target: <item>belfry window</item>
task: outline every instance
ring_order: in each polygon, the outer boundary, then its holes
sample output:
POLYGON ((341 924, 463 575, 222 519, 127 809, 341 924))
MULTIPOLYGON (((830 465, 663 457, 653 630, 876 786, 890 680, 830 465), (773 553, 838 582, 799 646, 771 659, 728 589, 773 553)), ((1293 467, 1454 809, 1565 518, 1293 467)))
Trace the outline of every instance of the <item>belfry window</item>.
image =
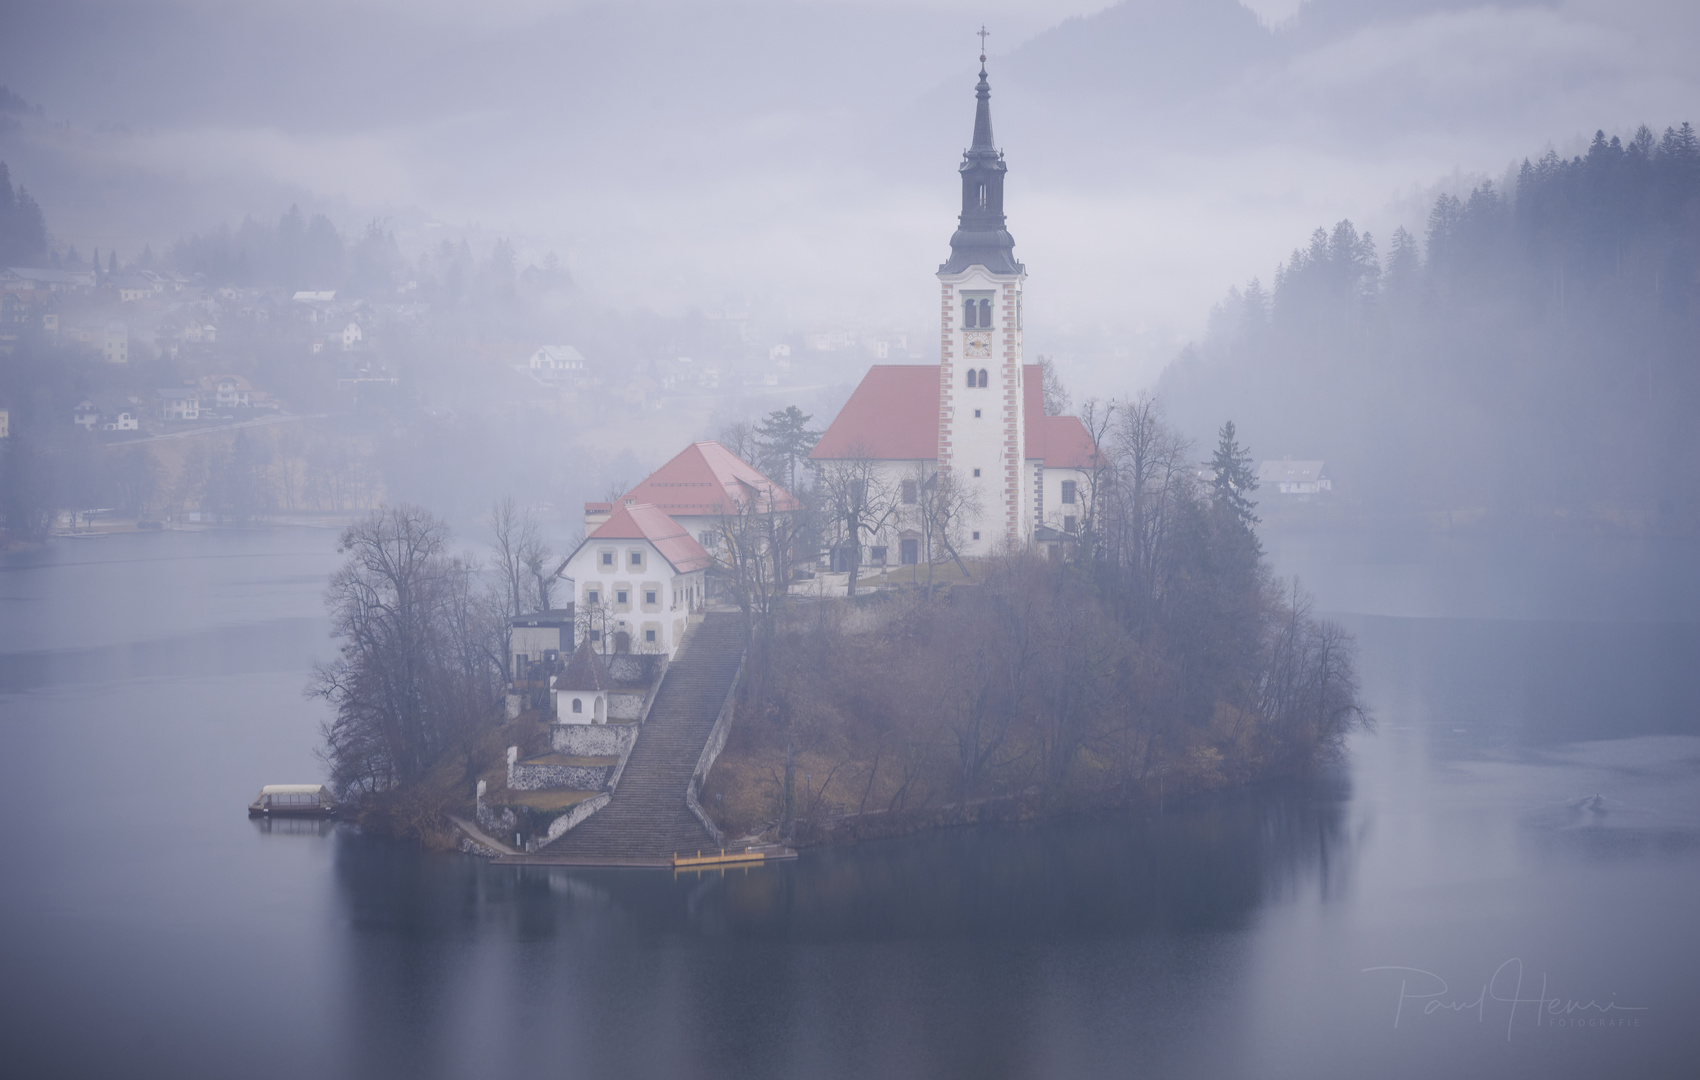
POLYGON ((988 290, 976 290, 963 292, 963 328, 969 330, 987 330, 992 328, 992 304, 993 293, 988 290))
POLYGON ((989 385, 988 369, 979 369, 978 374, 978 386, 981 388, 987 388, 989 385))
POLYGON ((982 183, 978 187, 978 208, 982 210, 986 209, 988 204, 988 193, 986 184, 982 183))
POLYGON ((978 384, 976 371, 970 367, 967 372, 967 388, 976 388, 978 384))

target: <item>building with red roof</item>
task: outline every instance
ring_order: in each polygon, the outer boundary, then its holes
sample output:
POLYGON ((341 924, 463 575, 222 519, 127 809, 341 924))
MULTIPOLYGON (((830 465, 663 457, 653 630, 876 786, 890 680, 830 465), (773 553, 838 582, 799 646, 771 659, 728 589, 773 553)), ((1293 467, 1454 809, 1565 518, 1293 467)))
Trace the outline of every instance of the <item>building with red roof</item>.
POLYGON ((673 654, 682 639, 691 613, 705 605, 707 572, 714 561, 698 540, 658 505, 620 502, 566 559, 557 574, 571 581, 576 609, 587 640, 606 650, 673 654))
POLYGON ((694 442, 613 503, 585 503, 586 531, 601 527, 619 505, 651 504, 661 509, 710 549, 716 547, 715 538, 724 519, 750 509, 760 513, 794 511, 801 505, 791 494, 716 441, 694 442))
POLYGON ((873 536, 839 537, 834 552, 835 567, 848 550, 870 565, 940 559, 940 543, 956 554, 981 555, 1032 544, 1036 528, 1072 533, 1079 528, 1098 455, 1094 439, 1077 417, 1044 415, 1040 366, 1024 363, 1022 297, 1026 267, 1015 258, 1003 208, 1004 155, 993 143, 987 76, 982 55, 973 138, 959 171, 963 202, 948 261, 940 266, 941 364, 873 366, 810 454, 819 473, 867 476, 894 505, 869 515, 883 522, 873 536), (929 526, 928 491, 952 491, 962 510, 943 531, 929 526), (949 476, 949 488, 934 478, 949 476))
POLYGON ((727 517, 745 513, 787 513, 801 508, 798 499, 716 441, 695 442, 613 502, 585 503, 586 539, 562 564, 556 575, 569 580, 584 639, 614 650, 673 654, 682 638, 691 613, 705 606, 720 531, 727 517))

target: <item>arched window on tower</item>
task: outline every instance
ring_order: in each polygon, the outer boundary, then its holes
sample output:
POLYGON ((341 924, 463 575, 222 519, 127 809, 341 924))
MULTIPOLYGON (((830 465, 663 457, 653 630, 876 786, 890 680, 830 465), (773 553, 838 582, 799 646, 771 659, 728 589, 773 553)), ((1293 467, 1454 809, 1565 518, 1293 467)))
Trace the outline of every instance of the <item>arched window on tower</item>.
POLYGON ((986 388, 989 386, 988 373, 987 369, 979 369, 978 376, 978 384, 980 388, 986 388))
POLYGON ((980 312, 979 313, 979 327, 989 329, 992 325, 992 301, 988 298, 984 298, 979 301, 980 312))
POLYGON ((967 388, 976 388, 977 384, 976 370, 969 368, 967 374, 967 388))
POLYGON ((978 188, 978 208, 983 210, 987 209, 988 201, 988 192, 986 183, 981 183, 978 188))

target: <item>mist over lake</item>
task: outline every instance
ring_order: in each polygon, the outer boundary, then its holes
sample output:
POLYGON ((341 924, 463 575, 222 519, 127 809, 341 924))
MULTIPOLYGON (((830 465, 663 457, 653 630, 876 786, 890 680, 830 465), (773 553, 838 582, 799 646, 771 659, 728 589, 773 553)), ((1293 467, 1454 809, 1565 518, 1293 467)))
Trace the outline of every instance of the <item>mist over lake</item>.
POLYGON ((495 0, 473 8, 430 0, 69 0, 0 11, 0 734, 1 1063, 19 1077, 1280 1077, 1690 1077, 1700 1056, 1694 915, 1700 902, 1700 163, 1700 8, 1667 0, 926 0, 495 0))

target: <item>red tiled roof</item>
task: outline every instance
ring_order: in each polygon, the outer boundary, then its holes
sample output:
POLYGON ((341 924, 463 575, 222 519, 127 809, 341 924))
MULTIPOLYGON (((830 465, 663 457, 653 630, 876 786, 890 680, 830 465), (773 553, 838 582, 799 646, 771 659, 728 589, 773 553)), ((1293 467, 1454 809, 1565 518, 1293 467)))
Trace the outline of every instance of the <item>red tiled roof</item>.
POLYGON ((709 516, 735 512, 751 498, 771 499, 774 509, 785 511, 797 509, 800 505, 790 494, 716 441, 693 443, 620 498, 619 503, 652 503, 671 516, 709 516))
MULTIPOLYGON (((874 365, 811 453, 812 460, 866 457, 878 460, 937 460, 939 367, 935 365, 874 365)), ((1042 458, 1046 468, 1091 468, 1095 447, 1083 423, 1074 416, 1044 416, 1041 368, 1036 364, 1023 365, 1024 442, 1026 458, 1042 458)))
MULTIPOLYGON (((1042 416, 1044 459, 1045 468, 1074 468, 1089 469, 1101 463, 1097 458, 1097 448, 1083 422, 1076 416, 1042 416)), ((1031 446, 1028 455, 1033 456, 1031 446)))
POLYGON ((698 542, 664 511, 653 504, 643 503, 627 505, 622 502, 609 519, 589 534, 585 542, 612 539, 643 539, 652 544, 677 573, 686 573, 709 566, 712 560, 698 542))
POLYGON ((811 452, 812 460, 831 460, 863 457, 881 460, 936 460, 938 451, 939 388, 940 370, 938 365, 873 365, 811 452))

